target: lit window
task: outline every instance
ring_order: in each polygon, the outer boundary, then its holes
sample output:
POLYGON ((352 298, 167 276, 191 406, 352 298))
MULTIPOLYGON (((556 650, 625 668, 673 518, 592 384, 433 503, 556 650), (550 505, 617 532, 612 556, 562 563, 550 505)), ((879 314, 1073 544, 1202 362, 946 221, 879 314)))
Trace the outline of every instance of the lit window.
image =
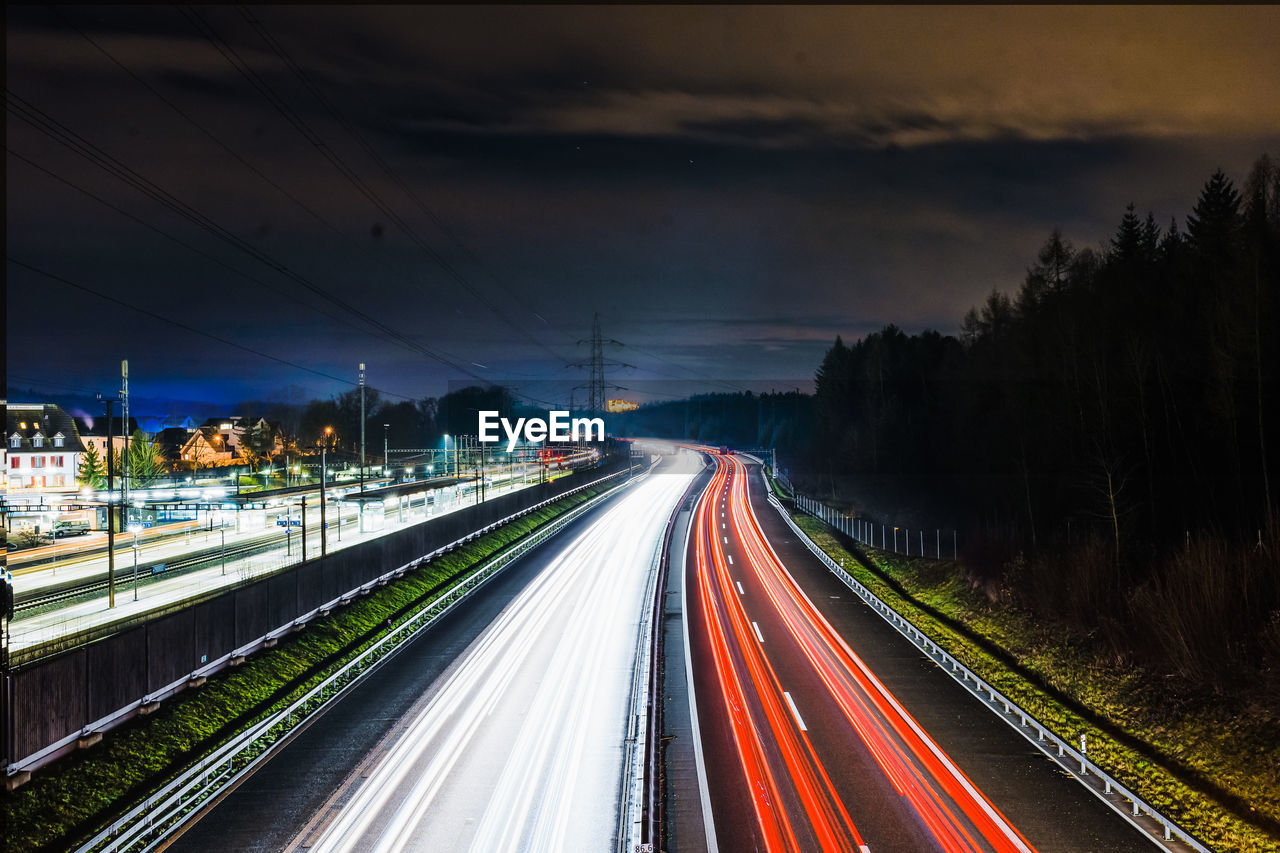
POLYGON ((27 429, 27 423, 25 422, 21 422, 20 424, 20 428, 24 430, 27 429))

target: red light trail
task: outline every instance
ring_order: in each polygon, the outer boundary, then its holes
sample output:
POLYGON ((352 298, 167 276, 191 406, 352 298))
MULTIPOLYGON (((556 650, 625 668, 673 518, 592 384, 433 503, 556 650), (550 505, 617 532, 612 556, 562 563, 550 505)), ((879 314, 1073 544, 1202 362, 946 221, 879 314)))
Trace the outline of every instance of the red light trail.
MULTIPOLYGON (((844 641, 786 570, 768 542, 748 499, 747 466, 735 456, 716 455, 717 470, 697 507, 694 532, 694 554, 698 600, 732 740, 765 848, 771 851, 806 850, 867 851, 873 846, 860 835, 848 808, 857 809, 857 799, 837 790, 798 710, 769 657, 757 623, 748 616, 741 583, 729 571, 733 555, 725 553, 731 539, 739 556, 738 571, 750 571, 786 633, 777 640, 794 643, 817 678, 848 723, 847 730, 834 733, 852 748, 861 743, 922 827, 942 851, 1033 851, 1032 847, 932 739, 844 641)), ((841 754, 826 756, 828 761, 840 761, 841 754)))

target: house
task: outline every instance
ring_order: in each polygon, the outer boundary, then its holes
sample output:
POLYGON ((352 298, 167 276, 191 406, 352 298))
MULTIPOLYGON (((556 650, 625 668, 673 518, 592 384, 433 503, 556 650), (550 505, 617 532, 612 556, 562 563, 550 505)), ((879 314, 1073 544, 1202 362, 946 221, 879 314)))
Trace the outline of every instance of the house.
POLYGON ((28 491, 58 491, 73 492, 78 488, 76 480, 82 455, 85 449, 72 417, 59 406, 50 404, 9 404, 6 409, 6 418, 4 466, 7 476, 6 487, 9 493, 28 491))
POLYGON ((183 461, 183 451, 191 437, 192 432, 181 426, 163 428, 152 438, 152 444, 163 458, 167 467, 171 470, 177 467, 186 467, 180 465, 183 461))
MULTIPOLYGON (((75 418, 75 423, 82 442, 86 449, 93 448, 104 465, 107 458, 108 432, 111 433, 111 448, 117 453, 123 453, 126 442, 124 420, 121 416, 116 415, 111 418, 110 426, 105 416, 93 418, 75 418)), ((138 428, 137 420, 130 416, 128 433, 131 437, 138 428)))
POLYGON ((239 416, 223 416, 209 419, 189 433, 178 453, 178 464, 199 468, 240 464, 245 458, 245 444, 264 432, 273 435, 273 454, 283 453, 284 441, 279 430, 262 417, 255 420, 239 416))
POLYGON ((236 463, 238 455, 233 434, 229 436, 219 431, 202 426, 189 433, 178 451, 178 464, 182 467, 195 469, 231 465, 236 463))

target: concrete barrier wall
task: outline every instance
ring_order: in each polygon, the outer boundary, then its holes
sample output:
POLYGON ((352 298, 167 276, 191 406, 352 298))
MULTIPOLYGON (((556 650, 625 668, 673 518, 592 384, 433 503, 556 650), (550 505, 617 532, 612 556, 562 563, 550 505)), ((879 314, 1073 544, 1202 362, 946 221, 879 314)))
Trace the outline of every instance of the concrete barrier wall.
POLYGON ((622 464, 538 485, 456 511, 283 570, 177 612, 171 613, 77 649, 37 661, 11 672, 5 701, 9 725, 4 727, 11 764, 17 764, 116 713, 123 713, 158 691, 362 585, 525 508, 626 467, 622 464))

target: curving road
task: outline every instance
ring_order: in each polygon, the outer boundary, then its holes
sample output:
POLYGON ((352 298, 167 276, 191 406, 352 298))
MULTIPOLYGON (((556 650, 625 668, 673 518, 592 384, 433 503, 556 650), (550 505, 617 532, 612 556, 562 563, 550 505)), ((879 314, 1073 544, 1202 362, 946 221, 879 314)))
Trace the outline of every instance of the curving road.
POLYGON ((948 678, 875 626, 829 574, 799 553, 779 519, 755 515, 750 492, 761 487, 739 458, 721 456, 714 479, 697 507, 687 552, 686 588, 693 677, 714 830, 712 844, 724 850, 966 851, 1141 850, 1150 844, 1040 757, 1019 736, 947 684, 948 678))
POLYGON ((427 851, 604 850, 616 844, 626 727, 641 616, 664 526, 700 462, 691 453, 663 466, 609 505, 590 527, 565 542, 554 559, 492 622, 397 725, 397 734, 379 751, 376 760, 349 777, 293 843, 317 851, 427 851))

